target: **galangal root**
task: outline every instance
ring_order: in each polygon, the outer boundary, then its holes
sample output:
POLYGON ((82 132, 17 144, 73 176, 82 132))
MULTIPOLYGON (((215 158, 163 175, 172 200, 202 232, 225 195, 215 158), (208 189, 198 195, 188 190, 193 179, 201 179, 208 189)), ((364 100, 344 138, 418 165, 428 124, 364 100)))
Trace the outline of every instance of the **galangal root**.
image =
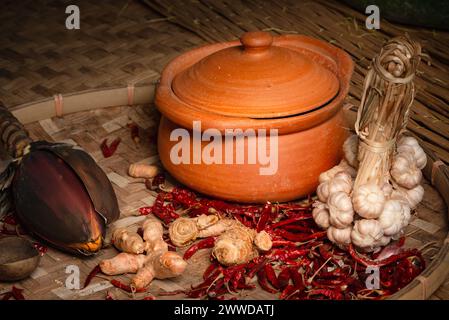
POLYGON ((132 177, 137 178, 141 178, 150 179, 155 177, 161 171, 158 166, 153 165, 149 165, 145 164, 136 163, 130 165, 128 170, 128 174, 132 177))
POLYGON ((222 264, 226 266, 236 265, 246 263, 250 261, 258 256, 259 251, 267 251, 271 249, 272 243, 270 236, 264 230, 258 233, 253 229, 248 228, 242 225, 234 225, 233 227, 227 230, 218 237, 215 243, 215 245, 212 251, 212 255, 222 264))
POLYGON ((176 253, 168 251, 168 246, 163 239, 163 228, 161 222, 153 219, 148 219, 143 224, 143 239, 137 234, 125 229, 118 229, 113 232, 113 240, 115 247, 123 252, 112 258, 101 261, 99 265, 102 272, 107 275, 117 275, 127 273, 136 273, 130 284, 135 288, 143 288, 149 285, 154 278, 163 279, 175 277, 183 273, 187 265, 183 258, 176 253))
POLYGON ((215 243, 212 253, 220 263, 227 266, 245 263, 257 257, 259 251, 267 251, 271 249, 272 245, 270 236, 264 230, 258 233, 254 230, 246 227, 238 221, 233 219, 221 219, 215 215, 201 215, 194 218, 187 218, 183 217, 179 218, 172 223, 169 228, 169 235, 172 243, 178 246, 184 246, 194 241, 199 238, 218 237, 215 243))

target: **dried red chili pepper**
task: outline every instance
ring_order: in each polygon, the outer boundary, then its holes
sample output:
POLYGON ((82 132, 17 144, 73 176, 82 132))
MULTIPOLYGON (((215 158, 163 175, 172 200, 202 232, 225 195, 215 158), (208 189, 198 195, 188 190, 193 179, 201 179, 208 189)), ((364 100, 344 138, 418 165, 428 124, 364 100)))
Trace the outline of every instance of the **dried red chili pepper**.
POLYGON ((311 296, 318 295, 322 295, 332 300, 341 300, 344 298, 343 297, 342 293, 335 289, 312 289, 308 294, 309 298, 311 296))
POLYGON ((34 242, 33 245, 38 251, 40 255, 40 256, 44 256, 44 254, 48 251, 48 247, 45 246, 37 242, 34 242))
POLYGON ((153 205, 151 210, 153 214, 161 220, 167 225, 178 218, 179 218, 179 215, 174 212, 174 208, 170 205, 164 206, 164 202, 166 197, 166 193, 159 193, 153 205))
POLYGON ((153 207, 141 207, 140 209, 139 207, 139 212, 141 216, 143 216, 151 214, 153 211, 153 207))
POLYGON ((294 285, 289 284, 283 289, 280 296, 279 295, 279 299, 284 300, 282 299, 287 299, 291 296, 292 296, 295 291, 298 291, 294 285))
POLYGON ((106 295, 105 300, 115 300, 114 296, 108 291, 106 295))
POLYGON ((184 290, 176 290, 174 291, 163 291, 158 293, 159 296, 172 296, 182 294, 186 294, 186 291, 184 290))
POLYGON ((299 215, 292 218, 287 219, 283 220, 280 221, 271 225, 270 224, 270 229, 275 229, 279 227, 295 223, 296 222, 307 219, 311 219, 310 218, 309 216, 299 215))
POLYGON ((256 231, 259 232, 265 229, 266 226, 272 214, 272 210, 273 208, 270 202, 269 202, 265 204, 260 215, 260 217, 257 224, 256 231))
POLYGON ((352 244, 350 244, 348 248, 350 254, 353 259, 359 263, 365 266, 375 266, 379 267, 388 265, 401 259, 403 259, 411 256, 415 256, 419 254, 419 252, 415 249, 405 251, 382 260, 372 260, 368 258, 364 257, 363 257, 357 252, 355 250, 352 244))
POLYGON ((192 192, 188 190, 175 187, 171 192, 172 196, 172 199, 173 203, 178 204, 184 207, 190 207, 199 204, 196 200, 196 195, 192 192))
POLYGON ((11 292, 14 299, 19 300, 25 300, 25 298, 23 294, 22 293, 24 289, 21 289, 14 286, 12 286, 12 288, 11 292))
POLYGON ((387 258, 392 255, 395 255, 401 252, 403 246, 405 242, 405 237, 401 237, 397 242, 389 244, 377 253, 373 254, 373 258, 377 260, 382 260, 387 258))
POLYGON ((225 282, 223 278, 221 278, 216 281, 214 286, 209 288, 208 287, 207 294, 210 297, 216 298, 215 297, 225 294, 227 292, 227 288, 225 286, 225 282))
POLYGON ((298 247, 298 244, 299 243, 286 240, 273 240, 272 243, 272 248, 283 247, 298 247))
POLYGON ((203 280, 207 279, 212 273, 212 272, 218 268, 219 268, 219 264, 216 262, 214 262, 210 264, 203 274, 203 280))
POLYGON ((243 269, 241 270, 235 274, 231 281, 230 287, 233 291, 237 292, 237 291, 239 288, 239 286, 241 290, 245 283, 245 276, 244 278, 245 272, 247 270, 243 269))
POLYGON ((277 290, 269 286, 268 282, 267 281, 267 277, 263 269, 262 269, 257 272, 257 276, 258 282, 261 288, 266 291, 273 294, 277 293, 277 290))
POLYGON ((125 284, 120 281, 116 279, 113 279, 110 281, 113 286, 118 288, 124 291, 131 293, 138 293, 145 292, 146 290, 146 288, 135 288, 125 284))
POLYGON ((297 290, 302 290, 305 286, 304 280, 303 276, 299 273, 297 268, 293 267, 290 267, 289 269, 290 273, 290 277, 294 285, 297 290))
POLYGON ((314 229, 310 229, 310 227, 305 227, 307 226, 288 224, 290 225, 285 225, 280 227, 283 229, 289 231, 299 232, 306 233, 314 233, 315 231, 314 229))
POLYGON ((109 139, 104 139, 101 144, 100 147, 101 150, 104 157, 106 158, 110 157, 114 154, 118 147, 121 141, 121 138, 119 137, 113 140, 113 142, 109 145, 107 144, 108 140, 109 139))
POLYGON ((151 184, 153 188, 157 188, 161 185, 164 185, 165 183, 165 174, 163 173, 159 173, 151 180, 151 184))
POLYGON ((285 250, 279 249, 277 249, 272 251, 272 253, 268 255, 269 258, 274 261, 278 260, 280 261, 284 261, 290 259, 295 259, 299 257, 306 255, 310 252, 310 249, 289 249, 285 250))
POLYGON ((261 257, 256 258, 249 264, 248 265, 248 271, 246 276, 248 279, 252 279, 264 266, 266 262, 267 264, 267 260, 266 258, 261 256, 261 257))
POLYGON ((211 248, 214 246, 215 242, 215 238, 214 237, 211 237, 204 239, 193 245, 188 249, 186 250, 184 254, 183 259, 186 260, 190 259, 190 257, 194 255, 198 250, 202 249, 211 248))
POLYGON ((140 130, 138 126, 135 122, 130 122, 132 123, 128 123, 127 126, 130 130, 131 139, 137 144, 140 142, 140 130))
POLYGON ((4 292, 2 299, 4 301, 9 300, 14 297, 13 296, 13 295, 12 291, 10 291, 5 293, 4 292))
POLYGON ((101 270, 100 265, 96 265, 91 271, 88 275, 84 283, 83 289, 84 288, 85 288, 89 285, 92 280, 101 270))
POLYGON ((277 230, 276 231, 276 235, 277 234, 288 240, 298 242, 303 242, 311 240, 318 239, 326 237, 326 231, 322 231, 310 234, 300 234, 288 232, 288 231, 283 229, 279 229, 277 230))
POLYGON ((156 300, 156 297, 151 295, 149 296, 147 296, 140 300, 156 300))
POLYGON ((268 280, 268 281, 274 288, 278 289, 280 288, 280 284, 277 276, 271 264, 265 264, 264 269, 264 271, 268 280))
POLYGON ((18 225, 18 223, 14 215, 12 214, 8 214, 4 216, 0 221, 6 224, 12 225, 14 226, 18 225))
POLYGON ((278 276, 278 283, 279 289, 283 290, 289 283, 291 276, 289 267, 284 267, 281 271, 278 276))

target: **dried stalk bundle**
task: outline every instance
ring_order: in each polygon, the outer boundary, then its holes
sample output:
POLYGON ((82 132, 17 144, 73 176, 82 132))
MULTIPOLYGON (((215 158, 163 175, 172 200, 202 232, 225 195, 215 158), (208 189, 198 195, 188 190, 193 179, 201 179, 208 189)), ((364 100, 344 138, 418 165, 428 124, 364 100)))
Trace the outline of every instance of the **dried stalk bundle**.
POLYGON ((316 223, 322 228, 327 230, 328 239, 344 248, 351 244, 363 250, 371 251, 386 245, 393 239, 399 239, 410 220, 411 212, 423 198, 424 190, 420 184, 422 177, 422 170, 426 164, 426 155, 415 138, 403 135, 415 93, 413 81, 421 53, 421 47, 407 38, 401 37, 392 39, 382 49, 380 53, 373 61, 364 83, 364 90, 355 125, 356 135, 349 137, 343 145, 345 159, 338 165, 320 175, 320 184, 317 189, 318 200, 314 205, 313 216, 316 223))
POLYGON ((421 53, 421 48, 419 44, 415 43, 404 37, 397 37, 389 41, 382 49, 380 53, 373 61, 364 82, 363 93, 357 116, 355 127, 356 132, 359 137, 359 146, 358 157, 359 165, 358 172, 354 185, 355 189, 367 183, 372 183, 381 186, 388 182, 392 155, 397 137, 406 126, 411 105, 415 95, 414 78, 421 53))

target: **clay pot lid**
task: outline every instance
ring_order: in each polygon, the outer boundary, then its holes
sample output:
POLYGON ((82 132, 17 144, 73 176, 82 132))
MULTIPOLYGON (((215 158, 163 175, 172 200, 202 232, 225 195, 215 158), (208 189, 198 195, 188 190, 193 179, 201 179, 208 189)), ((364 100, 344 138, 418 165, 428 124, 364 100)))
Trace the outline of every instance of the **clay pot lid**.
POLYGON ((172 88, 177 97, 185 103, 208 112, 229 116, 256 118, 275 118, 289 116, 310 111, 326 104, 336 96, 339 90, 339 81, 334 73, 295 50, 273 44, 273 38, 268 32, 247 32, 240 39, 241 45, 229 47, 215 52, 199 61, 178 74, 173 80, 172 88))

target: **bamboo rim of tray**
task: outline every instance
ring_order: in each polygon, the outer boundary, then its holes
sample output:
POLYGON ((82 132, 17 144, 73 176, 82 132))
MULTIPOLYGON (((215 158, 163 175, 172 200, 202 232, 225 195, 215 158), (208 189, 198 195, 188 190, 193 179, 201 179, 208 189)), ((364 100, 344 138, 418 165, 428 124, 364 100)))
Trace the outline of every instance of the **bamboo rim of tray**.
MULTIPOLYGON (((53 97, 15 106, 9 110, 24 124, 73 113, 103 108, 130 105, 148 104, 152 102, 154 97, 155 84, 148 84, 144 85, 134 85, 97 89, 72 93, 64 95, 58 94, 53 97)), ((449 274, 449 234, 448 232, 441 248, 433 260, 420 275, 405 287, 396 293, 388 297, 388 299, 428 299, 441 285, 449 274)), ((449 168, 428 148, 423 145, 428 159, 427 164, 423 171, 424 176, 440 194, 448 209, 447 213, 449 218, 449 168)), ((350 108, 344 108, 345 115, 349 125, 352 127, 355 120, 355 112, 350 108)))

